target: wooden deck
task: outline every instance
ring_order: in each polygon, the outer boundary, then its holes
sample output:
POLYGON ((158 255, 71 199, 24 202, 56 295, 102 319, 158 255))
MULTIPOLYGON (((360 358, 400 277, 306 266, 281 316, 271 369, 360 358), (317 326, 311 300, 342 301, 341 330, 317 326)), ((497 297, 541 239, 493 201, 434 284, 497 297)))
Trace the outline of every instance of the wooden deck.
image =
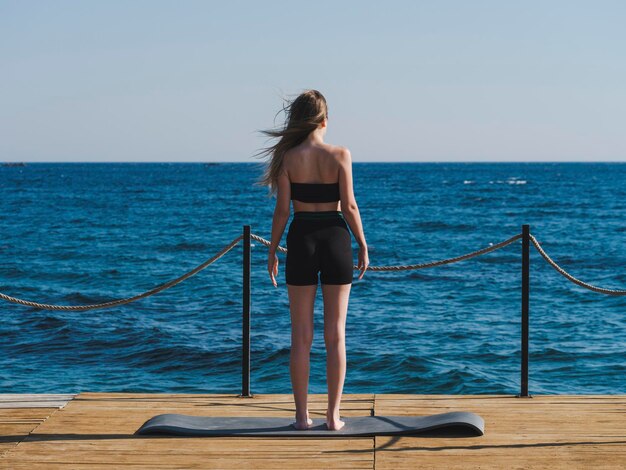
MULTIPOLYGON (((211 416, 294 416, 293 396, 262 394, 249 399, 228 395, 82 393, 78 395, 0 395, 0 468, 13 469, 185 468, 254 469, 321 469, 348 468, 352 469, 481 468, 523 469, 530 468, 626 468, 626 395, 543 395, 522 399, 507 395, 391 395, 357 394, 343 395, 341 416, 396 415, 422 415, 454 411, 471 411, 479 414, 485 419, 485 435, 478 437, 381 436, 373 438, 238 438, 201 438, 133 436, 134 432, 149 418, 159 413, 180 413, 211 416)), ((326 395, 310 395, 311 417, 324 418, 326 395)))

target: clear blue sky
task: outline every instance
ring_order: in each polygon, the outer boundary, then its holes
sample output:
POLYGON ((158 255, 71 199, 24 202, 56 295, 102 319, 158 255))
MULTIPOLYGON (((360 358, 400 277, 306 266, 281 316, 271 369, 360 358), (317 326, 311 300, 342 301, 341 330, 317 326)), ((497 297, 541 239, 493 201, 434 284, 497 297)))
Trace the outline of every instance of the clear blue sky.
POLYGON ((326 141, 351 148, 354 161, 626 161, 626 2, 616 1, 324 1, 307 2, 291 1, 17 1, 0 1, 0 161, 257 161, 250 156, 267 141, 255 131, 272 126, 283 96, 293 95, 307 88, 318 88, 328 98, 330 117, 326 141))

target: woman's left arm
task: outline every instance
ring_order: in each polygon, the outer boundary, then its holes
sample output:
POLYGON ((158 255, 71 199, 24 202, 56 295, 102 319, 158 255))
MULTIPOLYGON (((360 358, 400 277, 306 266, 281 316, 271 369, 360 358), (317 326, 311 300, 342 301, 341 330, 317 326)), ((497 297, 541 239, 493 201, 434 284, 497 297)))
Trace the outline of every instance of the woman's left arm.
POLYGON ((277 248, 280 243, 286 225, 290 215, 290 203, 291 199, 290 188, 290 182, 287 173, 283 170, 278 177, 277 182, 277 198, 273 218, 272 227, 271 242, 268 255, 268 270, 271 279, 275 287, 278 287, 275 278, 278 274, 278 258, 276 254, 277 248))

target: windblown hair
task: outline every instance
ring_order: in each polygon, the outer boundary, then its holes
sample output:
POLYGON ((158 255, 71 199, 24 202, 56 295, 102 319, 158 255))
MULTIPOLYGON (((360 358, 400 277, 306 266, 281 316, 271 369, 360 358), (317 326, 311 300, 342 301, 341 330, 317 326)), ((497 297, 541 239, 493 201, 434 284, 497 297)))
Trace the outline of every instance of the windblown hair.
POLYGON ((298 145, 328 117, 328 110, 325 98, 319 91, 310 89, 305 91, 296 97, 293 101, 285 100, 282 110, 287 116, 283 128, 259 131, 271 138, 279 138, 278 142, 271 146, 263 149, 254 156, 267 157, 264 166, 264 172, 262 178, 253 184, 269 187, 268 197, 273 196, 277 190, 277 180, 281 170, 285 153, 290 149, 298 145))

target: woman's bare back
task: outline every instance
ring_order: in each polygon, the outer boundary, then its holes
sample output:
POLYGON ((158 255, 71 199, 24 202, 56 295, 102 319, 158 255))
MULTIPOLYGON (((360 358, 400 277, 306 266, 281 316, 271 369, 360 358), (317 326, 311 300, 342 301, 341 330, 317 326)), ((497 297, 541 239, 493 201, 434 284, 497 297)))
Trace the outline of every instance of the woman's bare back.
MULTIPOLYGON (((300 183, 335 183, 339 181, 340 167, 340 154, 343 147, 323 143, 306 141, 301 144, 288 150, 285 154, 283 164, 291 182, 300 183)), ((341 210, 341 202, 309 203, 296 200, 292 200, 294 211, 318 211, 341 210)))
POLYGON ((290 181, 301 183, 334 183, 338 181, 339 177, 339 164, 338 155, 340 151, 340 147, 331 145, 324 143, 313 143, 305 142, 287 151, 284 158, 284 164, 289 176, 290 181))

